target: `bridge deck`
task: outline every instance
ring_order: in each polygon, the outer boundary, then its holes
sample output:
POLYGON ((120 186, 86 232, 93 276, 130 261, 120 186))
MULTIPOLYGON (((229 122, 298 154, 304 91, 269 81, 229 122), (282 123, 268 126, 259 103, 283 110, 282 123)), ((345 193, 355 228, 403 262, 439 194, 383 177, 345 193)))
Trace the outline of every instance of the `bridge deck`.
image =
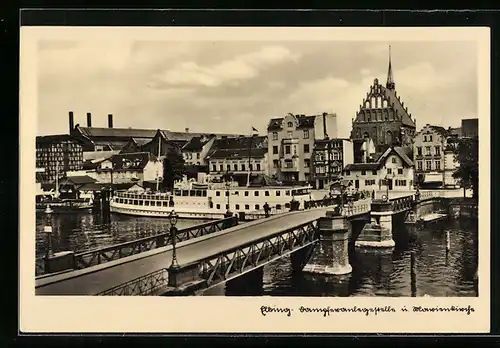
MULTIPOLYGON (((36 281, 36 295, 93 295, 147 274, 169 266, 172 258, 172 246, 167 246, 86 269, 68 272, 53 276, 43 278, 36 281)), ((179 264, 185 264, 202 259, 208 255, 215 254, 263 237, 270 236, 281 230, 289 229, 301 224, 313 221, 324 215, 329 208, 318 208, 309 210, 294 212, 255 221, 195 239, 179 243, 177 247, 177 257, 179 264)))

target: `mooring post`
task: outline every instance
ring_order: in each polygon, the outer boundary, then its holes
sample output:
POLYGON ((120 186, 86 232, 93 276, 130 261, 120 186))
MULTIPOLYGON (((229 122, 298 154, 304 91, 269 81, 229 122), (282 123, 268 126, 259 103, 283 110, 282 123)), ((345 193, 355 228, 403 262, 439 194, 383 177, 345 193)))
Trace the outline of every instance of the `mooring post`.
POLYGON ((451 247, 450 238, 450 232, 448 229, 446 232, 446 251, 449 252, 451 247))
POLYGON ((335 275, 342 275, 352 273, 352 267, 349 262, 348 253, 348 236, 349 230, 347 227, 348 222, 346 217, 342 216, 334 216, 333 212, 327 212, 327 216, 320 218, 318 222, 319 228, 319 243, 317 243, 309 261, 303 268, 303 272, 312 274, 335 275))

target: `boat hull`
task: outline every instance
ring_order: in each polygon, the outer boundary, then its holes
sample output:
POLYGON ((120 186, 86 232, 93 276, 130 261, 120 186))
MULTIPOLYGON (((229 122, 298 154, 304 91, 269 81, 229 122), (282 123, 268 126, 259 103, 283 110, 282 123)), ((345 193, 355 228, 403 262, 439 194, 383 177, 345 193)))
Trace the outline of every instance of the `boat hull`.
MULTIPOLYGON (((159 209, 154 209, 156 210, 134 207, 129 206, 123 207, 111 203, 110 208, 111 213, 128 215, 149 217, 164 218, 168 218, 170 213, 175 208, 166 207, 159 209)), ((179 218, 188 219, 205 219, 216 220, 221 219, 225 217, 225 212, 214 212, 192 211, 187 211, 180 209, 175 209, 175 212, 178 214, 179 218)))

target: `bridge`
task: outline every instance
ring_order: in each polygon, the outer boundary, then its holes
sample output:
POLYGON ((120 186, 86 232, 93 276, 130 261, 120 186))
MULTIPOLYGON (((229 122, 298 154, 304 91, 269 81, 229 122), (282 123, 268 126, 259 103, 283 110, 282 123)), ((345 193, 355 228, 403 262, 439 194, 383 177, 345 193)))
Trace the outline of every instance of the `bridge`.
MULTIPOLYGON (((176 247, 178 267, 170 267, 172 260, 173 250, 165 233, 164 244, 154 242, 155 247, 148 250, 80 269, 49 275, 36 279, 35 291, 37 295, 148 295, 183 294, 202 290, 223 282, 250 275, 256 271, 262 271, 262 266, 291 253, 293 267, 308 272, 337 274, 349 271, 347 254, 343 254, 347 247, 348 238, 352 233, 352 222, 359 218, 364 219, 363 224, 375 213, 393 214, 411 209, 415 203, 415 195, 397 197, 385 202, 366 200, 358 201, 345 205, 340 214, 332 214, 333 206, 325 206, 277 214, 266 218, 261 216, 253 221, 216 231, 214 227, 211 233, 201 233, 191 238, 180 238, 176 247), (342 253, 336 257, 335 265, 327 264, 333 262, 323 260, 314 247, 320 241, 323 250, 331 250, 327 254, 342 253), (381 204, 386 208, 381 211, 373 211, 376 206, 381 204)), ((417 201, 431 200, 440 194, 422 194, 417 201)), ((146 240, 153 245, 154 236, 146 240)))

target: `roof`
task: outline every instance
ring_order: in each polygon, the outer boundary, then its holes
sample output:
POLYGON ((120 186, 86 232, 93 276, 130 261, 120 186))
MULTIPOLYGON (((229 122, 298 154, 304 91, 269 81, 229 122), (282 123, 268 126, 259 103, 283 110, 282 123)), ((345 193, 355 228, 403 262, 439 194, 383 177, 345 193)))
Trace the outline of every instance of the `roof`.
POLYGON ((214 136, 215 135, 211 135, 209 136, 198 136, 192 137, 190 141, 189 141, 183 146, 182 150, 185 151, 201 151, 204 145, 210 141, 214 136))
POLYGON ((431 125, 427 124, 419 131, 415 134, 415 135, 419 134, 425 130, 428 129, 432 131, 445 137, 449 136, 453 133, 449 132, 451 131, 451 128, 448 130, 441 126, 431 125))
POLYGON ((249 147, 254 148, 267 148, 267 136, 259 136, 247 137, 242 136, 240 137, 230 137, 226 138, 216 139, 213 145, 213 150, 224 149, 228 150, 231 149, 245 149, 248 151, 249 147))
POLYGON ((74 176, 66 177, 60 180, 60 184, 63 185, 67 184, 82 185, 90 183, 95 183, 96 181, 95 179, 87 175, 83 175, 81 176, 74 176))
POLYGON ((252 148, 251 150, 247 149, 219 149, 214 151, 209 157, 209 159, 230 159, 228 158, 239 159, 248 158, 250 154, 250 158, 263 158, 267 152, 267 149, 263 148, 259 149, 252 148))
POLYGON ((81 144, 82 142, 79 138, 68 134, 58 134, 54 135, 36 136, 36 143, 40 144, 43 143, 50 143, 64 141, 71 141, 76 142, 81 144))
MULTIPOLYGON (((303 115, 294 115, 298 121, 299 125, 298 124, 298 128, 314 128, 315 122, 317 115, 308 116, 301 114, 303 115)), ((268 124, 268 130, 278 130, 282 128, 282 123, 284 119, 285 118, 271 118, 268 124)))
POLYGON ((358 171, 365 170, 376 170, 380 168, 381 164, 382 163, 376 162, 373 162, 369 163, 359 163, 349 164, 345 166, 344 170, 358 171))
POLYGON ((407 154, 408 150, 408 147, 389 147, 384 153, 380 154, 376 153, 373 157, 375 159, 375 162, 363 163, 359 163, 349 164, 345 166, 344 170, 350 170, 354 171, 359 170, 376 170, 380 168, 385 162, 385 161, 389 155, 395 152, 409 167, 413 166, 413 161, 409 158, 407 154))
POLYGON ((413 161, 407 156, 406 151, 406 150, 401 147, 390 147, 378 158, 377 162, 382 164, 383 162, 391 153, 396 152, 403 161, 409 166, 413 166, 413 161))
POLYGON ((412 120, 407 111, 396 94, 396 91, 394 90, 389 89, 383 86, 381 86, 382 88, 382 92, 388 100, 390 100, 395 111, 396 109, 398 113, 398 114, 401 118, 401 120, 402 124, 408 126, 412 127, 416 127, 416 123, 412 120))
POLYGON ((158 158, 152 154, 148 152, 138 152, 136 153, 127 153, 115 155, 112 157, 113 167, 114 170, 124 170, 143 169, 150 161, 154 161, 158 158))

